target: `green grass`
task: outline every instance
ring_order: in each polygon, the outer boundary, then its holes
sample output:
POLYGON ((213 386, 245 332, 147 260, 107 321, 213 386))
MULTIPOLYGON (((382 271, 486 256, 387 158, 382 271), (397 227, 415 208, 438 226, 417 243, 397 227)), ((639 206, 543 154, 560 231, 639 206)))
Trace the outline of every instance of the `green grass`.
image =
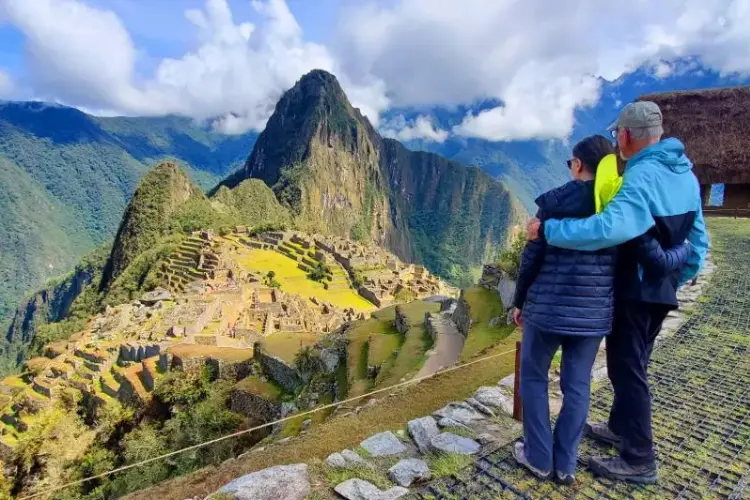
POLYGON ((319 335, 311 333, 288 333, 276 332, 264 338, 260 342, 262 349, 272 355, 280 358, 289 364, 293 364, 297 353, 302 347, 313 344, 320 339, 319 335))
POLYGON ((279 399, 283 393, 282 389, 276 385, 268 381, 264 381, 259 377, 255 375, 251 375, 237 383, 234 387, 237 389, 244 390, 253 394, 275 401, 279 399))
POLYGON ((455 476, 472 464, 473 458, 470 456, 458 454, 439 454, 437 455, 431 455, 427 458, 428 464, 434 478, 439 478, 455 476))
POLYGON ((480 287, 475 287, 464 290, 464 297, 471 307, 472 327, 463 349, 460 360, 465 361, 469 360, 481 353, 487 348, 496 344, 511 334, 516 327, 512 325, 505 325, 502 321, 496 326, 489 326, 490 319, 500 316, 504 313, 504 308, 496 292, 480 287))
POLYGON ((476 439, 477 435, 472 429, 465 427, 454 426, 456 427, 447 427, 443 429, 445 432, 449 432, 455 435, 471 439, 476 439))

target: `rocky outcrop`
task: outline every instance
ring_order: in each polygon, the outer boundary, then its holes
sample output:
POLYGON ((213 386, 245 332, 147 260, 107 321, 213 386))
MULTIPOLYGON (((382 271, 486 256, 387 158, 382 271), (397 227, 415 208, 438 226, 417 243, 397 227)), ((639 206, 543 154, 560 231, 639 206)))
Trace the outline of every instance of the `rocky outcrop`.
POLYGON ((471 307, 464 296, 464 292, 463 289, 457 302, 456 307, 452 315, 452 319, 459 331, 466 337, 468 334, 472 324, 471 313, 471 307))
POLYGON ((396 329, 399 333, 404 334, 411 328, 408 318, 403 311, 402 306, 396 306, 395 311, 395 318, 394 325, 396 329))
POLYGON ((440 432, 433 417, 422 417, 408 422, 408 431, 421 453, 427 453, 429 450, 429 445, 431 438, 439 434, 440 432))

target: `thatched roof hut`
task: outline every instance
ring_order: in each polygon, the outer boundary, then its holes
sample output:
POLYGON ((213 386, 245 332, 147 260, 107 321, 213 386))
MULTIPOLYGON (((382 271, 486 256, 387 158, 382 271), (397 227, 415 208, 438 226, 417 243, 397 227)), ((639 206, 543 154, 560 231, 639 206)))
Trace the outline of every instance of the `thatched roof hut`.
POLYGON ((685 143, 687 154, 694 163, 694 171, 702 185, 722 184, 750 184, 750 86, 730 88, 674 92, 645 95, 638 99, 656 102, 661 107, 664 123, 665 137, 676 137, 685 143))

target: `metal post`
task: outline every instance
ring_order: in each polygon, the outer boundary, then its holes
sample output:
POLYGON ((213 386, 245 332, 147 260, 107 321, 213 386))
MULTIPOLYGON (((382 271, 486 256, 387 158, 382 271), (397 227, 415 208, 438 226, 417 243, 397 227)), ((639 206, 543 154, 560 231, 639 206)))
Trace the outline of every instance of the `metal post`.
POLYGON ((520 391, 520 375, 521 353, 521 341, 516 341, 515 362, 514 384, 513 407, 513 418, 518 421, 522 421, 522 409, 520 391))

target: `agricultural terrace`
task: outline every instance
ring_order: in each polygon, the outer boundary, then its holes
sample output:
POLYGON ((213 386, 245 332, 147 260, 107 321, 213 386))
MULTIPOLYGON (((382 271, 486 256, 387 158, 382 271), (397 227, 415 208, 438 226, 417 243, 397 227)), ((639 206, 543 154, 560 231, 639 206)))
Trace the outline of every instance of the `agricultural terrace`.
POLYGON ((249 249, 240 246, 234 259, 245 269, 266 274, 272 270, 275 274, 275 279, 280 285, 281 290, 290 294, 298 294, 307 298, 313 297, 332 304, 343 309, 353 308, 356 312, 368 312, 373 311, 377 308, 361 296, 349 286, 345 272, 339 265, 335 264, 330 266, 333 275, 333 279, 326 290, 323 283, 309 279, 306 272, 299 268, 297 262, 278 252, 271 250, 249 249))

